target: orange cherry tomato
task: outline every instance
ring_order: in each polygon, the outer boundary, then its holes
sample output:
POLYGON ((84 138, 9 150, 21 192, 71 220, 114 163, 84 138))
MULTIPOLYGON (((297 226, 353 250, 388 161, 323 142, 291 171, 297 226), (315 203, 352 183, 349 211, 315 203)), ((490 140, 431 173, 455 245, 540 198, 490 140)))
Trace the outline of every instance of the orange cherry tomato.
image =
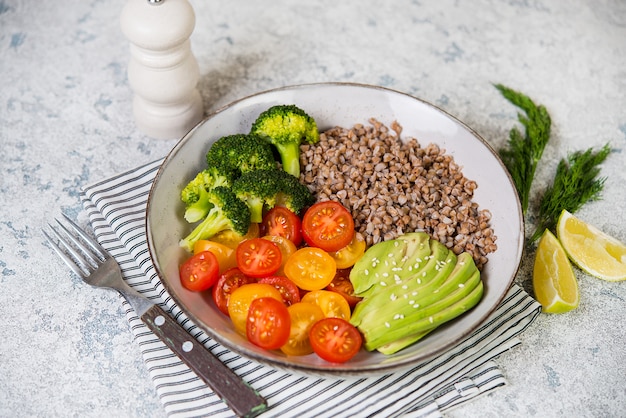
POLYGON ((350 319, 351 311, 349 304, 344 297, 337 293, 327 290, 314 290, 309 292, 302 297, 301 302, 314 304, 320 307, 324 313, 324 317, 336 317, 348 320, 350 319))
POLYGON ((336 274, 332 281, 326 288, 326 290, 332 291, 337 293, 344 297, 348 303, 351 308, 354 308, 358 302, 362 301, 362 297, 356 296, 354 292, 354 288, 352 283, 349 279, 349 276, 351 269, 338 269, 336 274))
POLYGON ((360 349, 362 344, 362 337, 359 331, 351 324, 345 320, 340 318, 325 318, 315 323, 310 330, 310 341, 312 348, 317 355, 330 362, 341 363, 348 361, 356 355, 360 349))
POLYGON ((295 283, 300 288, 306 290, 316 290, 325 288, 332 280, 336 272, 336 265, 334 259, 326 252, 320 248, 310 247, 306 247, 298 250, 288 259, 284 267, 284 271, 287 277, 295 283))
POLYGON ((218 233, 211 237, 211 241, 217 242, 221 244, 225 245, 235 250, 240 243, 249 239, 256 238, 260 237, 260 229, 259 224, 255 223, 251 223, 248 230, 246 234, 242 236, 231 230, 225 230, 218 233))
POLYGON ((205 251, 210 251, 215 255, 218 261, 220 269, 220 274, 231 268, 236 267, 236 258, 234 249, 220 243, 208 240, 198 240, 194 245, 193 250, 194 254, 205 251))
POLYGON ((236 252, 237 266, 243 273, 249 276, 258 278, 272 275, 278 271, 282 264, 282 255, 279 247, 271 241, 260 238, 254 238, 241 242, 237 247, 236 252))
POLYGON ((309 334, 310 330, 314 323, 324 318, 323 312, 317 305, 299 302, 288 307, 288 311, 290 316, 291 322, 290 335, 288 341, 280 348, 283 353, 293 356, 299 356, 314 353, 310 343, 309 334))
POLYGON ((261 297, 263 298, 254 299, 250 305, 246 327, 246 334, 249 341, 262 348, 270 350, 278 349, 286 343, 290 337, 291 321, 287 307, 281 302, 269 297, 261 297))
POLYGON ((291 241, 298 247, 302 241, 302 221, 295 213, 283 206, 275 206, 264 216, 261 225, 260 223, 261 235, 272 235, 285 237, 291 241))
POLYGON ((352 267, 365 253, 366 245, 364 238, 361 234, 355 233, 349 244, 337 251, 328 253, 335 259, 338 270, 339 269, 344 269, 352 267))
POLYGON ((230 296, 228 304, 228 312, 236 331, 242 335, 246 335, 246 323, 248 318, 248 314, 251 303, 256 299, 264 297, 270 297, 276 299, 282 303, 283 299, 279 291, 273 285, 258 283, 252 283, 243 285, 236 289, 230 296))
POLYGON ((282 276, 269 276, 271 277, 262 278, 257 281, 260 283, 264 283, 269 284, 277 288, 280 292, 283 297, 283 300, 287 307, 288 306, 300 302, 300 291, 298 287, 291 280, 286 277, 282 276))
POLYGON ((215 255, 209 251, 205 251, 193 255, 184 262, 180 267, 179 272, 181 283, 187 290, 199 292, 208 289, 216 283, 219 277, 219 264, 215 255))
POLYGON ((284 266, 287 260, 291 255, 297 251, 296 245, 290 240, 284 237, 275 235, 267 235, 262 237, 262 238, 270 241, 276 244, 279 248, 281 252, 282 259, 281 266, 275 274, 278 275, 284 275, 284 266))
POLYGON ((305 213, 302 220, 302 231, 303 237, 308 245, 321 248, 329 252, 334 252, 339 250, 349 244, 353 237, 355 232, 354 221, 350 212, 340 203, 333 201, 323 201, 315 204, 308 209, 305 213))
POLYGON ((212 298, 219 310, 226 315, 229 315, 228 308, 228 304, 231 294, 238 288, 246 284, 256 283, 256 279, 245 275, 236 267, 228 270, 221 274, 217 281, 212 288, 212 298))

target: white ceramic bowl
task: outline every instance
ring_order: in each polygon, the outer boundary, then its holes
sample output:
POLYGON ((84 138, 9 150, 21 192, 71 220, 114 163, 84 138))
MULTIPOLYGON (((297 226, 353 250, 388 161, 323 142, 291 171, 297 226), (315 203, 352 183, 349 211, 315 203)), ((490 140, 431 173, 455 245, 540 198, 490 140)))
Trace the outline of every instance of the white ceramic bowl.
POLYGON ((147 211, 147 234, 149 249, 158 275, 174 301, 195 324, 227 348, 244 356, 275 367, 310 373, 345 375, 362 375, 382 373, 409 367, 432 357, 453 346, 479 326, 491 312, 495 310, 511 285, 519 266, 523 248, 523 220, 519 199, 508 173, 492 148, 478 135, 463 123, 433 105, 405 94, 379 87, 339 83, 325 83, 287 87, 256 94, 233 103, 210 115, 182 138, 166 158, 156 177, 149 197, 147 211), (178 266, 187 255, 177 243, 192 230, 182 217, 184 209, 179 197, 180 191, 195 174, 205 167, 205 155, 212 142, 226 135, 249 132, 251 124, 262 111, 276 104, 296 104, 315 119, 321 131, 335 126, 352 127, 356 122, 365 124, 373 117, 387 125, 396 120, 403 126, 403 137, 417 137, 423 146, 433 142, 445 149, 463 169, 464 175, 478 183, 474 198, 481 208, 492 212, 492 226, 497 237, 498 250, 491 254, 482 274, 485 287, 483 299, 473 310, 439 328, 414 345, 390 356, 362 350, 356 357, 344 364, 331 364, 314 356, 288 357, 277 351, 268 351, 258 348, 236 333, 228 317, 222 314, 209 298, 186 290, 180 286, 178 266))

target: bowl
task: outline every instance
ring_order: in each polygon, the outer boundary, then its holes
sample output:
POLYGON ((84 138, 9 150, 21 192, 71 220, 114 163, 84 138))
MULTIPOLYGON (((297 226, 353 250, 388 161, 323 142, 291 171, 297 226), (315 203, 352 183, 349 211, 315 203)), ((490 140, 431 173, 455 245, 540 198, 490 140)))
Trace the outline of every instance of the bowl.
POLYGON ((406 94, 381 87, 346 83, 321 83, 284 87, 252 95, 227 105, 205 118, 178 142, 164 160, 157 174, 149 195, 146 216, 146 229, 148 246, 157 274, 173 300, 192 322, 225 347, 243 356, 272 367, 311 374, 345 376, 380 374, 407 368, 432 358, 457 344, 472 332, 496 309, 511 285, 519 267, 523 249, 523 220, 520 202, 510 176, 494 150, 475 132, 463 123, 432 104, 406 94), (431 142, 445 149, 462 168, 464 175, 478 184, 474 197, 481 209, 488 209, 492 213, 491 225, 497 238, 497 250, 490 254, 482 273, 485 290, 482 300, 472 310, 440 327, 415 344, 392 355, 387 355, 363 350, 348 362, 340 364, 326 362, 315 355, 287 356, 278 351, 268 351, 253 345, 235 331, 228 317, 221 313, 207 295, 188 291, 180 285, 178 266, 189 254, 179 247, 179 240, 190 232, 191 227, 183 218, 184 207, 180 199, 180 191, 195 174, 206 166, 205 155, 212 142, 226 135, 249 132, 252 123, 262 111, 276 104, 295 104, 314 118, 320 131, 337 126, 350 127, 357 123, 367 124, 372 117, 388 126, 395 120, 403 126, 402 136, 418 138, 423 147, 431 142))

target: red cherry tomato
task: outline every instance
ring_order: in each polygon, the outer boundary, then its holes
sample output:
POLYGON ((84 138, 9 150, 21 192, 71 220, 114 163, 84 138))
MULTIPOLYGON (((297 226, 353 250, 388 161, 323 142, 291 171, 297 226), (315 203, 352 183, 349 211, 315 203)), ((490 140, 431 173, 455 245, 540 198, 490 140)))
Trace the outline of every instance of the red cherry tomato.
POLYGON ((273 275, 281 267, 282 261, 282 255, 279 247, 271 241, 260 238, 254 238, 242 242, 237 247, 236 252, 237 266, 246 275, 257 278, 273 275))
POLYGON ((311 345, 315 353, 322 358, 330 362, 341 363, 346 362, 357 354, 362 344, 362 338, 360 332, 346 320, 334 317, 325 318, 315 323, 311 328, 309 335, 311 345))
POLYGON ((215 284, 219 276, 219 262, 215 255, 209 251, 204 251, 193 255, 182 264, 179 271, 181 283, 185 288, 191 291, 203 291, 208 289, 215 284))
POLYGON ((326 287, 326 291, 327 290, 333 291, 338 293, 345 298, 351 308, 354 308, 358 302, 362 300, 362 298, 355 295, 354 292, 354 288, 349 278, 351 268, 347 269, 337 269, 337 272, 331 283, 326 287))
POLYGON ((219 276, 217 283, 213 286, 212 293, 213 300, 220 311, 229 316, 228 307, 228 302, 232 293, 240 287, 246 284, 255 283, 257 280, 242 273, 239 269, 235 267, 228 270, 219 276))
POLYGON ((271 277, 262 278, 257 282, 262 283, 266 283, 271 285, 277 288, 280 292, 287 307, 292 305, 292 304, 300 302, 300 289, 296 285, 296 284, 286 277, 280 276, 269 276, 271 277))
POLYGON ((346 246, 352 241, 355 232, 354 221, 351 214, 344 206, 337 202, 333 201, 323 201, 315 204, 308 209, 305 213, 302 222, 302 234, 304 239, 309 246, 320 248, 328 252, 334 252, 339 250, 346 246))
POLYGON ((261 230, 261 236, 266 235, 282 236, 288 239, 298 246, 302 243, 302 234, 301 230, 302 226, 302 221, 297 215, 285 207, 281 206, 275 206, 264 216, 260 226, 261 230))
POLYGON ((289 339, 291 327, 291 319, 287 308, 282 302, 270 297, 261 297, 252 301, 248 313, 248 318, 246 324, 246 334, 249 341, 258 346, 269 350, 278 349, 286 343, 289 339))

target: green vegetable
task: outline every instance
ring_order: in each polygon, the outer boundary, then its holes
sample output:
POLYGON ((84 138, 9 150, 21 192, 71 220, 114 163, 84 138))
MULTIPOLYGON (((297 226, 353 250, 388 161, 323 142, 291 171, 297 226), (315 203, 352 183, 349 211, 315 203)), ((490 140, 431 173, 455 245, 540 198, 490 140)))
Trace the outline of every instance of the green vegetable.
POLYGON ((532 243, 540 238, 545 228, 554 230, 559 216, 564 209, 574 214, 585 202, 598 199, 603 188, 606 178, 598 178, 600 171, 599 166, 609 156, 610 149, 607 143, 603 148, 595 153, 592 147, 583 152, 577 151, 569 154, 567 159, 562 159, 558 165, 553 183, 545 192, 540 203, 537 226, 531 238, 532 243))
POLYGON ((401 281, 417 272, 422 264, 426 264, 431 252, 429 245, 430 237, 424 232, 415 232, 406 234, 394 240, 384 241, 370 247, 363 256, 355 264, 351 270, 350 278, 353 284, 355 295, 362 297, 367 296, 396 282, 401 281))
POLYGON ((194 244, 201 239, 208 239, 219 232, 226 230, 231 230, 240 235, 246 235, 250 224, 250 212, 247 205, 236 197, 234 193, 227 187, 219 186, 206 192, 208 201, 212 206, 205 218, 187 237, 180 241, 180 246, 192 252, 194 244))
POLYGON ((276 105, 261 113, 252 125, 250 133, 262 137, 275 147, 280 156, 283 170, 296 177, 300 176, 300 147, 301 143, 308 143, 313 144, 319 142, 319 133, 315 120, 295 105, 276 105))
POLYGON ((212 205, 208 198, 208 191, 219 186, 230 187, 233 177, 232 173, 228 173, 225 169, 221 171, 214 167, 210 167, 198 173, 181 191, 181 199, 185 204, 185 212, 184 217, 189 223, 193 223, 199 221, 205 217, 209 211, 212 205))
POLYGON ((483 287, 479 272, 471 255, 465 252, 457 256, 445 246, 422 232, 414 232, 391 241, 385 241, 370 247, 352 269, 350 276, 356 294, 365 296, 356 306, 350 321, 364 335, 366 350, 377 350, 384 354, 392 354, 414 343, 442 324, 464 313, 476 305, 482 297, 483 287))
POLYGON ((271 146, 264 140, 255 135, 234 134, 220 138, 213 144, 207 153, 206 158, 209 167, 215 167, 222 172, 232 172, 237 177, 244 173, 255 170, 262 169, 277 169, 277 164, 271 146))
POLYGON ((545 147, 550 137, 551 119, 545 107, 534 103, 528 96, 497 83, 495 86, 507 100, 524 111, 525 115, 518 113, 518 119, 525 128, 525 135, 516 127, 509 132, 508 148, 500 149, 500 155, 512 178, 520 198, 523 214, 527 214, 531 186, 534 178, 537 165, 542 156, 545 147))
POLYGON ((300 183, 297 178, 282 170, 276 169, 267 169, 263 170, 254 170, 243 174, 232 183, 232 192, 249 207, 251 216, 251 222, 260 223, 262 219, 264 209, 270 209, 277 205, 285 206, 293 212, 299 214, 305 207, 309 206, 315 202, 315 198, 307 187, 300 183))

